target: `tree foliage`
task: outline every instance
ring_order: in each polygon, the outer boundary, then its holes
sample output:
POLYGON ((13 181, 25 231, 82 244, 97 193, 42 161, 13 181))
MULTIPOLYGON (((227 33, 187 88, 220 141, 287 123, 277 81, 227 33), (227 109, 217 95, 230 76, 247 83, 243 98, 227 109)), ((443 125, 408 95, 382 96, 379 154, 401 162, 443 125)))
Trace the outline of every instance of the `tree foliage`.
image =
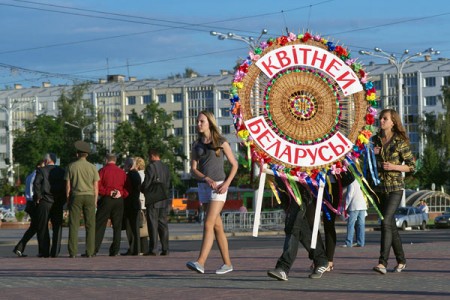
MULTIPOLYGON (((74 142, 81 139, 81 129, 85 127, 84 135, 87 142, 92 141, 92 132, 94 132, 96 122, 100 121, 94 108, 90 101, 82 98, 87 88, 86 84, 81 85, 73 86, 71 91, 67 93, 63 92, 58 100, 59 115, 56 117, 45 115, 39 115, 33 120, 25 121, 24 128, 19 129, 14 132, 14 138, 13 153, 15 162, 19 163, 22 174, 24 178, 35 166, 38 161, 48 152, 54 152, 60 159, 60 163, 63 167, 75 159, 75 153, 74 142), (93 123, 92 127, 86 126, 93 123)), ((89 155, 90 162, 100 162, 104 155, 104 153, 89 155)), ((97 145, 97 152, 104 152, 102 145, 97 145)))
POLYGON ((169 132, 172 127, 172 115, 169 114, 156 103, 152 102, 146 106, 139 116, 133 109, 128 121, 122 122, 118 125, 115 134, 115 140, 113 148, 113 152, 121 154, 121 156, 139 156, 145 159, 148 159, 148 149, 153 148, 158 149, 161 154, 161 159, 169 165, 172 174, 174 185, 180 185, 181 181, 176 172, 183 170, 183 160, 186 159, 181 150, 182 145, 180 139, 169 132))
POLYGON ((445 111, 442 113, 435 115, 429 113, 425 114, 425 118, 421 122, 420 131, 426 138, 426 143, 423 155, 420 160, 420 164, 416 176, 419 180, 421 187, 428 188, 434 183, 438 186, 446 186, 449 182, 450 168, 449 164, 450 156, 450 122, 448 122, 450 115, 449 107, 450 103, 450 87, 445 85, 442 89, 443 93, 442 100, 445 111))
POLYGON ((45 115, 41 115, 30 121, 25 121, 24 128, 20 130, 15 130, 15 138, 13 148, 13 154, 16 162, 20 164, 23 171, 24 175, 28 174, 35 166, 37 162, 43 158, 45 153, 52 152, 59 154, 66 150, 65 143, 62 137, 65 135, 64 128, 61 122, 52 117, 45 115))

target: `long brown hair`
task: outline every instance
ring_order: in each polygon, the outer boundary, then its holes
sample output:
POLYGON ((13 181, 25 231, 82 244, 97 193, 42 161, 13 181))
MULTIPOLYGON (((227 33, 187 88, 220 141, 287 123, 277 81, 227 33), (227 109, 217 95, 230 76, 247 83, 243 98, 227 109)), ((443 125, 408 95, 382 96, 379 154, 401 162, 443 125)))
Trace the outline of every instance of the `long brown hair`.
MULTIPOLYGON (((225 141, 224 137, 222 136, 219 130, 216 119, 215 120, 214 114, 208 111, 202 111, 198 114, 203 114, 207 119, 209 124, 209 128, 211 135, 212 146, 215 150, 216 152, 216 156, 219 156, 220 152, 222 143, 225 141)), ((198 133, 198 140, 200 141, 203 136, 203 134, 199 132, 198 133)))
POLYGON ((380 112, 379 117, 380 121, 386 113, 390 113, 391 119, 394 125, 392 129, 393 132, 398 135, 404 140, 408 142, 409 142, 409 138, 404 127, 403 127, 401 119, 398 113, 393 109, 384 109, 380 112))

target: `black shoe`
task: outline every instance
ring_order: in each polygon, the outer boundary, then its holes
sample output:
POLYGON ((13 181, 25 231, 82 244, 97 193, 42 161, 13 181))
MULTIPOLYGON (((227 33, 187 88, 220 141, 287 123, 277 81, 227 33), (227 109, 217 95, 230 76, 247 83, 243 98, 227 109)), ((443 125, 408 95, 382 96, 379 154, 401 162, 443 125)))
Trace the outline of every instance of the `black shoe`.
POLYGON ((48 258, 49 256, 48 255, 38 254, 37 257, 42 258, 48 258))
POLYGON ((16 249, 14 249, 13 252, 15 254, 19 257, 27 257, 27 255, 23 254, 20 250, 16 249))
POLYGON ((76 255, 70 255, 69 258, 76 258, 76 255))
POLYGON ((156 256, 158 255, 154 252, 147 252, 149 253, 144 253, 144 256, 156 256))
POLYGON ((127 252, 122 253, 119 255, 123 256, 127 256, 132 255, 131 252, 127 251, 127 252))
POLYGON ((95 254, 91 255, 88 255, 85 253, 80 255, 82 256, 80 257, 86 257, 90 258, 96 256, 95 254))
POLYGON ((109 256, 113 257, 121 255, 118 253, 110 253, 109 256))
POLYGON ((279 268, 275 268, 277 269, 267 271, 267 275, 270 277, 274 278, 281 281, 286 281, 288 280, 288 276, 286 272, 283 270, 279 268))
POLYGON ((328 266, 322 266, 315 268, 313 272, 309 276, 309 278, 314 279, 320 279, 322 277, 323 273, 327 271, 328 270, 328 266))
POLYGON ((169 255, 169 251, 163 251, 159 253, 161 254, 159 255, 164 256, 168 256, 169 255))

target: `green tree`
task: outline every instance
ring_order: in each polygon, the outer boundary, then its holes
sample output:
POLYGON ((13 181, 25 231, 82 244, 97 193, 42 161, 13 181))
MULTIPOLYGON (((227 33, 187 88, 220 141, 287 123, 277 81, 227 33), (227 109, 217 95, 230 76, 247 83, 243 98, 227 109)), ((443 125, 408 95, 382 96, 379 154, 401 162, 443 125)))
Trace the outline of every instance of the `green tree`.
POLYGON ((425 118, 420 122, 420 131, 426 138, 426 143, 423 154, 421 158, 418 170, 415 176, 419 179, 420 185, 421 187, 430 188, 433 182, 438 186, 443 186, 448 184, 448 178, 450 174, 449 160, 450 158, 450 122, 447 121, 450 119, 450 112, 448 108, 450 104, 450 87, 446 86, 442 87, 443 95, 441 99, 446 112, 435 115, 430 113, 425 114, 425 118))
POLYGON ((186 159, 181 150, 182 149, 181 140, 169 132, 172 127, 172 115, 169 114, 156 103, 152 102, 146 106, 139 116, 133 109, 128 121, 121 122, 115 131, 113 151, 124 156, 139 156, 148 160, 148 149, 155 148, 160 151, 162 158, 170 167, 173 179, 174 186, 181 186, 181 181, 177 173, 183 169, 183 160, 186 159))
POLYGON ((25 121, 24 128, 14 132, 15 138, 13 148, 13 154, 16 162, 20 164, 22 172, 24 177, 33 170, 37 162, 42 159, 44 154, 49 152, 53 152, 60 156, 67 149, 63 137, 65 134, 65 129, 62 123, 53 117, 45 115, 41 115, 32 120, 25 121))
POLYGON ((58 100, 59 115, 57 119, 64 127, 64 135, 62 136, 66 147, 61 154, 61 160, 64 165, 74 160, 75 150, 73 147, 74 142, 82 138, 95 146, 96 151, 89 156, 89 160, 92 162, 102 162, 106 151, 102 143, 94 143, 93 138, 93 134, 95 133, 97 124, 100 124, 102 120, 101 114, 96 111, 94 106, 89 99, 83 99, 84 95, 89 85, 86 83, 74 85, 69 93, 63 92, 58 100))
MULTIPOLYGON (((25 121, 24 127, 15 131, 14 134, 15 138, 13 148, 13 154, 16 162, 20 164, 21 173, 24 178, 35 166, 38 160, 42 159, 44 154, 50 152, 55 152, 60 159, 60 165, 65 166, 75 159, 75 155, 74 142, 81 139, 81 131, 84 127, 84 134, 86 142, 92 141, 92 134, 95 128, 96 122, 101 122, 94 107, 88 100, 82 98, 87 88, 86 84, 81 85, 73 86, 71 91, 67 93, 63 92, 58 100, 59 115, 56 117, 44 115, 37 116, 34 120, 25 121)), ((102 145, 96 145, 97 153, 90 155, 88 159, 92 162, 101 162, 104 156, 105 151, 102 145)))

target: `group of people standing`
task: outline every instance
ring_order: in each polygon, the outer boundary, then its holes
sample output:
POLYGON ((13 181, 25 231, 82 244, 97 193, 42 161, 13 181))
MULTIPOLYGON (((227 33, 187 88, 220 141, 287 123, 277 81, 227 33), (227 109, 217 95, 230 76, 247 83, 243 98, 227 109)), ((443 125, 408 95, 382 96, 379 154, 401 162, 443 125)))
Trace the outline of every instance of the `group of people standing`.
MULTIPOLYGON (((60 189, 52 189, 45 179, 59 182, 61 176, 66 182, 65 197, 69 204, 69 255, 74 258, 77 254, 78 228, 82 211, 86 230, 86 257, 96 256, 102 242, 107 220, 111 219, 113 230, 113 242, 109 249, 109 256, 118 256, 123 215, 125 219, 129 244, 127 255, 137 255, 142 252, 146 244, 139 236, 139 215, 145 203, 150 238, 147 255, 157 255, 157 236, 161 239, 162 250, 160 255, 168 255, 167 201, 154 202, 145 192, 154 182, 163 181, 169 187, 170 177, 168 168, 160 160, 159 153, 153 149, 149 151, 150 164, 144 169, 144 162, 141 158, 126 159, 125 171, 116 166, 114 154, 107 156, 107 165, 98 172, 93 165, 85 161, 90 149, 85 142, 76 142, 78 160, 70 165, 62 176, 51 155, 46 158, 46 166, 37 170, 33 185, 34 199, 39 217, 29 226, 36 224, 39 243, 39 255, 48 256, 48 231, 43 224, 52 219, 53 203, 63 203, 60 189)), ((205 273, 205 266, 215 238, 224 264, 214 271, 218 274, 225 274, 233 270, 228 248, 228 243, 220 214, 225 203, 228 189, 238 169, 238 164, 226 139, 221 135, 213 114, 202 110, 197 116, 197 129, 198 137, 191 148, 191 173, 198 183, 198 197, 205 211, 203 237, 200 252, 197 259, 186 263, 187 268, 201 274, 205 273), (224 166, 225 157, 231 166, 227 175, 224 166)), ((380 183, 372 187, 377 195, 382 215, 380 251, 378 263, 372 270, 386 275, 390 249, 393 248, 397 264, 392 270, 399 273, 406 268, 406 261, 399 233, 395 224, 394 214, 402 199, 404 184, 402 173, 414 171, 415 161, 410 149, 409 140, 397 112, 391 109, 383 109, 380 114, 380 130, 371 140, 376 160, 380 183)), ((318 235, 316 246, 311 245, 315 205, 315 199, 309 190, 301 184, 297 184, 302 200, 299 206, 286 191, 279 190, 279 194, 286 213, 284 247, 275 267, 267 272, 269 277, 285 281, 297 255, 299 243, 303 245, 312 261, 310 278, 315 279, 321 278, 323 274, 334 269, 334 256, 336 244, 335 218, 342 194, 342 185, 336 177, 331 184, 331 204, 333 208, 325 209, 324 220, 325 243, 318 235)), ((351 228, 368 208, 351 199, 363 198, 359 184, 356 180, 347 187, 347 197, 345 209, 349 211, 351 228)), ((364 228, 357 229, 357 246, 364 246, 364 228)), ((18 255, 23 255, 24 244, 22 240, 13 251, 18 255)), ((353 231, 345 242, 349 247, 353 246, 353 231)), ((52 247, 51 256, 59 254, 59 246, 52 247)), ((62 204, 54 209, 62 215, 62 204)), ((59 230, 53 239, 58 246, 59 230)))
POLYGON ((63 209, 66 204, 69 213, 68 218, 69 231, 68 250, 70 258, 78 257, 78 236, 81 217, 86 231, 86 245, 84 257, 94 257, 100 250, 109 219, 113 229, 113 241, 109 248, 109 256, 119 256, 122 228, 126 229, 130 249, 121 255, 156 255, 158 248, 158 236, 161 242, 161 255, 169 255, 169 236, 167 223, 168 209, 170 201, 168 192, 171 180, 168 166, 161 161, 159 152, 155 149, 149 149, 149 163, 146 169, 144 159, 137 157, 131 157, 126 160, 124 170, 116 165, 117 157, 113 154, 106 154, 105 165, 99 170, 87 160, 90 151, 90 145, 82 140, 75 143, 77 160, 67 166, 66 170, 55 165, 56 155, 52 153, 46 155, 45 159, 39 163, 34 171, 27 177, 26 184, 27 211, 31 219, 30 226, 13 250, 16 255, 22 257, 27 243, 36 233, 39 247, 39 257, 55 257, 59 255, 61 242, 63 217, 63 209), (152 194, 145 192, 154 184, 155 178, 162 184, 166 197, 154 199, 152 194), (139 233, 142 226, 147 226, 147 232, 151 233, 149 239, 139 233), (51 221, 53 236, 50 249, 48 221, 51 221))

